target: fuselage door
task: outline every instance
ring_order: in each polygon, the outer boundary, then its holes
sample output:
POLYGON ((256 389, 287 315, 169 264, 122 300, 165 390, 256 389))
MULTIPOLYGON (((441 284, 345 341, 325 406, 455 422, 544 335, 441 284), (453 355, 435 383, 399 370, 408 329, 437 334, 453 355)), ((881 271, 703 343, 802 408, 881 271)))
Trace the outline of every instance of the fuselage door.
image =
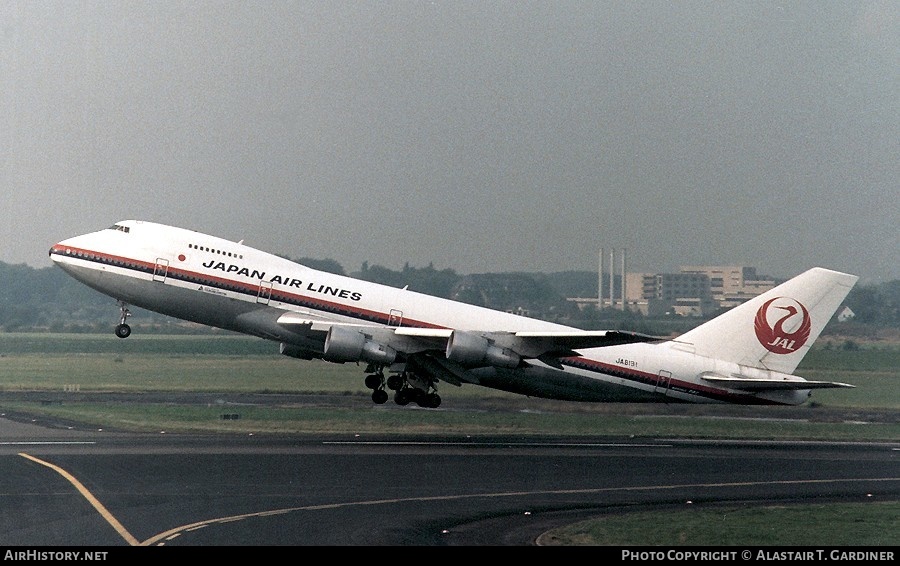
POLYGON ((391 309, 390 312, 388 322, 388 326, 401 327, 403 315, 402 311, 395 309, 391 309))
POLYGON ((163 258, 158 258, 157 257, 153 274, 153 281, 165 282, 169 265, 169 261, 163 258))
POLYGON ((273 283, 261 280, 259 286, 259 291, 257 299, 257 303, 267 305, 269 304, 273 287, 273 283))
POLYGON ((655 392, 658 393, 667 394, 670 384, 672 374, 668 371, 663 370, 659 371, 655 392))

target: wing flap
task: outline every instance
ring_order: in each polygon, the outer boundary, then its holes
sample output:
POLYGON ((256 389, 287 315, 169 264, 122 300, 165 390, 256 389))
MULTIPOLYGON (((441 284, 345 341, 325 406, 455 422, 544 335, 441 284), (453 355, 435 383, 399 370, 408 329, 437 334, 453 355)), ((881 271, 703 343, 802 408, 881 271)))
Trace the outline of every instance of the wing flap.
MULTIPOLYGON (((344 323, 337 323, 328 319, 303 313, 289 311, 280 315, 276 322, 278 324, 296 330, 304 326, 306 331, 327 332, 332 325, 344 323)), ((349 325, 343 324, 348 326, 364 326, 362 325, 349 325)))
POLYGON ((412 356, 409 362, 417 368, 425 372, 433 378, 456 386, 460 386, 464 383, 469 383, 478 384, 478 380, 472 375, 467 373, 465 369, 457 364, 442 357, 438 357, 426 354, 412 356))
POLYGON ((449 338, 453 331, 452 329, 436 328, 437 329, 427 328, 405 327, 398 327, 393 331, 397 335, 401 335, 405 336, 429 338, 438 338, 449 339, 449 338))

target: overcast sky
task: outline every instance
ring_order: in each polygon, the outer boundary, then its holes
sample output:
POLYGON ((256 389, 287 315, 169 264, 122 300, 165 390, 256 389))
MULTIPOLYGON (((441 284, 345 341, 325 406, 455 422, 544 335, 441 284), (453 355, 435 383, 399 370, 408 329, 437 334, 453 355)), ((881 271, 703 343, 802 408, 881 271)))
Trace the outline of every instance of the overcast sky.
POLYGON ((0 1, 0 262, 50 267, 47 251, 54 242, 131 218, 163 222, 214 234, 291 257, 332 258, 353 272, 365 261, 398 270, 404 263, 462 272, 595 270, 600 248, 627 248, 629 271, 676 271, 680 265, 750 265, 763 274, 788 277, 815 265, 852 272, 871 284, 900 278, 900 5, 895 1, 733 2, 561 1, 328 1, 324 2, 0 1))

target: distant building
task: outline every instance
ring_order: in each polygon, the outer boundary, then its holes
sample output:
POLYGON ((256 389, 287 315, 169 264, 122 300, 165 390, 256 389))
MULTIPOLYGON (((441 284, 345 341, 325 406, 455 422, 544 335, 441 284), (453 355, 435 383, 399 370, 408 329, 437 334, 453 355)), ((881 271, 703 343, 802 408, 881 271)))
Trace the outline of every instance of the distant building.
POLYGON ((836 314, 836 318, 839 322, 843 322, 851 320, 855 317, 855 313, 847 306, 843 306, 836 314))
POLYGON ((718 303, 719 308, 731 308, 740 304, 773 288, 781 282, 767 276, 758 276, 754 267, 740 266, 680 266, 681 273, 694 273, 708 275, 710 282, 710 292, 713 300, 718 303))
MULTIPOLYGON (((722 309, 731 308, 773 288, 782 281, 766 276, 759 276, 754 267, 740 266, 681 266, 679 273, 625 273, 625 308, 650 316, 660 316, 668 314, 697 317, 707 317, 722 309)), ((597 305, 598 299, 577 298, 569 299, 582 308, 590 304, 597 305)))
POLYGON ((626 302, 628 307, 650 316, 660 316, 668 314, 699 317, 707 315, 718 308, 711 295, 709 277, 702 273, 627 273, 626 278, 626 302))

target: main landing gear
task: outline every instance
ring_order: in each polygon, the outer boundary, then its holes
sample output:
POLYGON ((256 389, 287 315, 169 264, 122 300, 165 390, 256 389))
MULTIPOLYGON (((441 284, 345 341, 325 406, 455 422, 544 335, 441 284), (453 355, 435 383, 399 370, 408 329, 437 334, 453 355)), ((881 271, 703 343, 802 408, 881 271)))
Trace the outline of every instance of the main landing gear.
POLYGON ((373 390, 372 397, 373 402, 377 404, 384 404, 389 397, 385 387, 394 391, 394 400, 396 404, 403 406, 413 402, 424 408, 436 408, 440 406, 441 400, 434 387, 432 382, 407 371, 392 374, 386 378, 381 370, 377 372, 367 375, 364 382, 368 388, 373 390))
POLYGON ((127 319, 131 314, 125 302, 121 301, 119 303, 121 312, 119 325, 116 326, 115 331, 116 336, 124 339, 131 335, 131 328, 126 322, 127 319))

